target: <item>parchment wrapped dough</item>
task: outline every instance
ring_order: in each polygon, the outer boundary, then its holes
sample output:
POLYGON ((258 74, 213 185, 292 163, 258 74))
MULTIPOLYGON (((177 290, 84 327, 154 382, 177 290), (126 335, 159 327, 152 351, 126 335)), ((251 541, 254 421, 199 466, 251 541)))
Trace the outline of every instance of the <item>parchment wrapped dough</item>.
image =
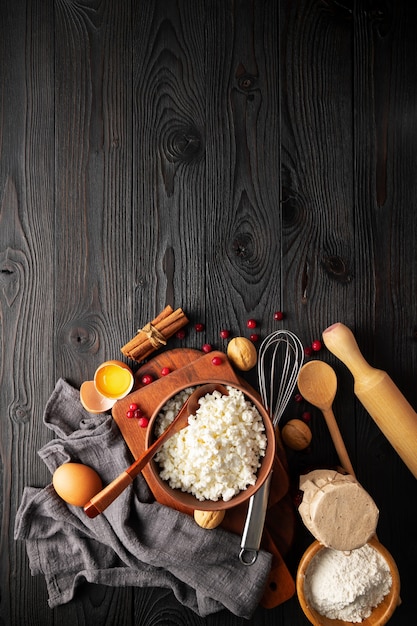
POLYGON ((313 471, 300 477, 300 489, 303 493, 303 500, 298 509, 303 522, 317 540, 325 546, 336 550, 347 551, 362 547, 375 533, 378 521, 379 511, 370 495, 363 488, 353 476, 340 474, 338 471, 322 469, 313 471))

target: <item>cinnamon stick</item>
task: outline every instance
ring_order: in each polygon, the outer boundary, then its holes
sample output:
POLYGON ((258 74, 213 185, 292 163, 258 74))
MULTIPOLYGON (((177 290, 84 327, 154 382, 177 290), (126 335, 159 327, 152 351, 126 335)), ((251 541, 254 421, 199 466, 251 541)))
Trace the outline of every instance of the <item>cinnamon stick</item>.
POLYGON ((157 317, 142 328, 138 330, 137 334, 126 344, 121 349, 123 354, 132 360, 141 361, 148 357, 153 351, 166 344, 168 339, 189 322, 181 307, 174 311, 169 304, 157 317))

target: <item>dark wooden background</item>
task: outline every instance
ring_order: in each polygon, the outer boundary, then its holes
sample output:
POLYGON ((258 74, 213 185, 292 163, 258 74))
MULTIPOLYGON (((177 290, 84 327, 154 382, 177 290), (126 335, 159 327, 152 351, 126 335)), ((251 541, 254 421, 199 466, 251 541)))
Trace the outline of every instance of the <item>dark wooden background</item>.
MULTIPOLYGON (((223 350, 218 331, 223 327, 247 336, 246 319, 258 319, 260 337, 282 326, 295 331, 307 346, 330 324, 340 320, 352 328, 369 363, 388 371, 413 406, 417 408, 417 4, 395 0, 0 0, 0 316, 1 586, 0 625, 5 626, 116 624, 120 626, 265 626, 306 624, 296 598, 271 611, 259 609, 249 623, 225 612, 203 620, 181 607, 167 591, 122 589, 85 585, 70 604, 49 610, 43 578, 31 578, 24 545, 13 540, 14 517, 25 485, 45 486, 51 478, 36 452, 51 436, 42 423, 43 408, 59 376, 79 386, 103 360, 119 357, 120 347, 167 304, 184 307, 192 322, 185 341, 172 340, 169 345, 199 348, 206 341, 223 350), (280 308, 286 315, 284 322, 273 321, 273 313, 280 308), (192 323, 203 322, 207 331, 197 334, 192 323)), ((344 366, 323 349, 319 356, 335 366, 340 384, 334 410, 359 480, 380 506, 379 538, 395 556, 402 579, 402 602, 391 621, 394 626, 408 626, 415 621, 417 483, 354 396, 352 377, 344 366)), ((309 452, 288 454, 293 478, 307 466, 338 462, 321 415, 312 408, 313 442, 309 452)), ((300 527, 289 561, 293 567, 311 539, 300 527)))

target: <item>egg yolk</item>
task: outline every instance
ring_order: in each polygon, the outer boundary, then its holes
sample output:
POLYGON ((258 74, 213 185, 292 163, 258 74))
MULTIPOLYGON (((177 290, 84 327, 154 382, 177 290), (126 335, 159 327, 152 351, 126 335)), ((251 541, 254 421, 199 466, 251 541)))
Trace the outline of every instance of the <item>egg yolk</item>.
POLYGON ((128 390, 132 383, 132 379, 130 371, 114 364, 110 364, 99 369, 96 375, 96 385, 99 391, 104 395, 116 398, 124 394, 128 390))

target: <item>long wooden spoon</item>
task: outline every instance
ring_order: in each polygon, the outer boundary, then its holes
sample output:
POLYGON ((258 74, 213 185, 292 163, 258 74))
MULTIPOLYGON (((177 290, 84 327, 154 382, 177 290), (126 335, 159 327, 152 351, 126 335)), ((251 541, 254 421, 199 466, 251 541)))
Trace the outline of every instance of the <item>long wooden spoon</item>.
POLYGON ((298 378, 298 387, 301 394, 307 401, 321 410, 325 419, 334 445, 338 454, 341 465, 348 473, 355 477, 355 474, 333 412, 332 406, 337 390, 337 379, 336 374, 332 367, 323 361, 315 360, 307 363, 301 368, 298 378))
POLYGON ((203 396, 218 390, 224 395, 228 395, 228 391, 226 387, 220 384, 214 383, 200 386, 191 394, 173 421, 157 440, 127 469, 97 494, 88 502, 84 506, 84 511, 90 518, 94 518, 102 512, 132 483, 135 478, 152 458, 166 441, 188 425, 188 419, 190 415, 194 415, 199 406, 199 399, 203 396))

